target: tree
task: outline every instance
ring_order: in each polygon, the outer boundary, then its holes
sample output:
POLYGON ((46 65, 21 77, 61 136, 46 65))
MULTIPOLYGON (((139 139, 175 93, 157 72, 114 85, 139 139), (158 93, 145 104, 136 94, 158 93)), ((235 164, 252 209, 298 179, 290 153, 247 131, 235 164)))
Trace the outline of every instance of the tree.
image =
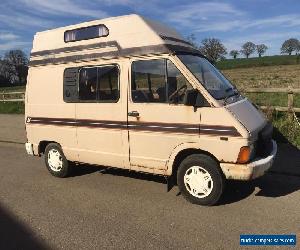
POLYGON ((287 54, 291 55, 293 51, 299 51, 299 40, 295 38, 291 38, 287 40, 282 44, 281 51, 282 54, 287 54))
POLYGON ((229 54, 231 55, 229 56, 232 56, 235 60, 239 54, 239 51, 237 50, 231 50, 229 54))
POLYGON ((28 59, 25 53, 21 50, 11 50, 5 54, 3 61, 3 70, 5 74, 5 77, 9 79, 10 83, 16 83, 25 84, 26 82, 27 75, 28 71, 28 59))
POLYGON ((9 75, 7 71, 7 68, 4 60, 0 57, 0 86, 9 86, 10 82, 9 75))
POLYGON ((259 44, 261 45, 256 45, 256 49, 259 56, 260 58, 264 53, 265 55, 265 53, 268 48, 265 44, 259 44))
POLYGON ((199 49, 203 55, 204 55, 210 60, 214 63, 218 60, 224 57, 227 53, 227 51, 225 47, 221 42, 219 39, 213 38, 207 38, 203 40, 202 39, 201 45, 199 48, 199 49))
POLYGON ((300 47, 300 41, 298 41, 298 44, 296 48, 296 53, 299 57, 300 47))
POLYGON ((256 50, 256 45, 252 42, 246 42, 246 43, 242 45, 242 50, 240 52, 246 56, 246 58, 250 58, 249 57, 253 52, 254 54, 255 48, 256 50))

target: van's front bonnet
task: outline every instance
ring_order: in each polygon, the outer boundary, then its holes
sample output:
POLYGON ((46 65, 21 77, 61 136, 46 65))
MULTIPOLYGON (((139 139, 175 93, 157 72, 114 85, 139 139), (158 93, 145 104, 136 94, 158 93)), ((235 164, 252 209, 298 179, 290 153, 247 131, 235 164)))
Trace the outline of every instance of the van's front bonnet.
POLYGON ((226 106, 226 107, 241 123, 248 131, 250 135, 251 138, 256 138, 259 131, 266 125, 267 121, 263 114, 255 108, 251 102, 249 102, 247 98, 244 98, 244 99, 226 106))

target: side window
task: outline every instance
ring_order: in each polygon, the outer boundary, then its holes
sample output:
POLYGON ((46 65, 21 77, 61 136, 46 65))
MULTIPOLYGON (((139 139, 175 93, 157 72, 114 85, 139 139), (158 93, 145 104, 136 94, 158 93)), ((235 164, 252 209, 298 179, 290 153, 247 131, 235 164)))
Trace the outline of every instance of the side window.
POLYGON ((89 101, 95 102, 97 99, 96 93, 97 83, 97 69, 96 67, 94 68, 82 68, 80 72, 79 83, 79 98, 80 100, 89 101))
POLYGON ((79 77, 78 76, 79 68, 66 68, 64 72, 63 89, 63 98, 65 102, 70 103, 78 102, 78 79, 79 77))
POLYGON ((132 84, 131 88, 132 98, 133 102, 142 103, 150 103, 154 102, 159 103, 175 103, 179 104, 183 103, 186 91, 193 89, 191 85, 171 61, 164 59, 160 59, 158 60, 138 61, 132 62, 132 84))
POLYGON ((115 65, 107 65, 109 66, 91 67, 83 68, 80 70, 79 81, 79 100, 86 102, 117 102, 119 99, 119 68, 115 65))
POLYGON ((102 67, 98 68, 98 82, 99 80, 98 96, 100 101, 109 101, 116 102, 119 98, 119 76, 118 67, 114 66, 105 66, 107 67, 102 67))
POLYGON ((94 25, 96 26, 85 27, 77 29, 71 30, 66 31, 64 34, 64 38, 65 42, 72 42, 84 40, 91 39, 95 38, 108 36, 109 32, 108 28, 104 25, 94 25))
POLYGON ((165 60, 164 59, 160 60, 138 61, 132 63, 132 98, 133 102, 166 102, 166 91, 165 93, 166 85, 166 67, 165 60))

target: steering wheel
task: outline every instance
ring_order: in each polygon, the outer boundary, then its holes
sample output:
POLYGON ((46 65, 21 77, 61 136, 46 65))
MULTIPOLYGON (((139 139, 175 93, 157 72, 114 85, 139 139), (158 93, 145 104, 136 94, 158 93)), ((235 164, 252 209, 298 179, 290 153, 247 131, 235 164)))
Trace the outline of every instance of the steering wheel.
POLYGON ((177 94, 178 96, 178 101, 180 97, 185 94, 185 93, 187 89, 187 85, 184 85, 182 86, 171 94, 169 97, 169 101, 174 102, 174 98, 177 94))

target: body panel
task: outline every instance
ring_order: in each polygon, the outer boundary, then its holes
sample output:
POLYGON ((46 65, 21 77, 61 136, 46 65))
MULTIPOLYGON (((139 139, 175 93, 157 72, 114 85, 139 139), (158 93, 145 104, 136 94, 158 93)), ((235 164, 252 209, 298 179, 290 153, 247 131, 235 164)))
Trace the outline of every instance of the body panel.
MULTIPOLYGON (((76 103, 76 120, 87 123, 85 126, 77 126, 77 138, 79 161, 87 163, 109 166, 113 166, 123 168, 128 165, 128 151, 127 120, 127 97, 126 93, 127 89, 127 71, 123 69, 122 63, 119 61, 110 61, 119 68, 119 85, 120 95, 117 102, 99 103, 76 103)), ((95 67, 109 65, 111 64, 103 61, 93 65, 95 67)))
POLYGON ((63 89, 63 75, 64 67, 57 66, 48 67, 30 68, 29 71, 30 78, 26 90, 26 108, 25 112, 26 122, 26 129, 28 141, 34 144, 36 149, 41 141, 54 141, 62 144, 67 158, 74 161, 78 161, 77 143, 76 134, 76 128, 72 126, 68 127, 61 127, 53 125, 32 124, 28 118, 34 117, 59 118, 66 118, 75 119, 75 104, 64 102, 62 97, 63 89))
POLYGON ((250 134, 250 136, 257 136, 258 131, 262 129, 266 124, 266 120, 262 113, 258 111, 246 98, 240 101, 226 106, 226 110, 227 109, 246 127, 250 134))
MULTIPOLYGON (((128 83, 128 112, 135 111, 139 113, 139 117, 134 117, 128 116, 129 134, 130 160, 131 168, 142 167, 164 171, 166 170, 166 164, 173 149, 179 144, 185 142, 198 142, 199 136, 200 113, 192 107, 185 106, 181 104, 157 103, 136 103, 132 101, 131 90, 131 84, 132 80, 130 76, 128 83), (141 127, 141 129, 134 129, 136 125, 136 128, 141 127)), ((163 56, 134 57, 127 62, 128 71, 131 72, 131 64, 135 61, 145 61, 159 59, 165 59, 174 60, 170 56, 162 55, 163 56)), ((175 62, 173 60, 174 65, 178 68, 175 62)))

